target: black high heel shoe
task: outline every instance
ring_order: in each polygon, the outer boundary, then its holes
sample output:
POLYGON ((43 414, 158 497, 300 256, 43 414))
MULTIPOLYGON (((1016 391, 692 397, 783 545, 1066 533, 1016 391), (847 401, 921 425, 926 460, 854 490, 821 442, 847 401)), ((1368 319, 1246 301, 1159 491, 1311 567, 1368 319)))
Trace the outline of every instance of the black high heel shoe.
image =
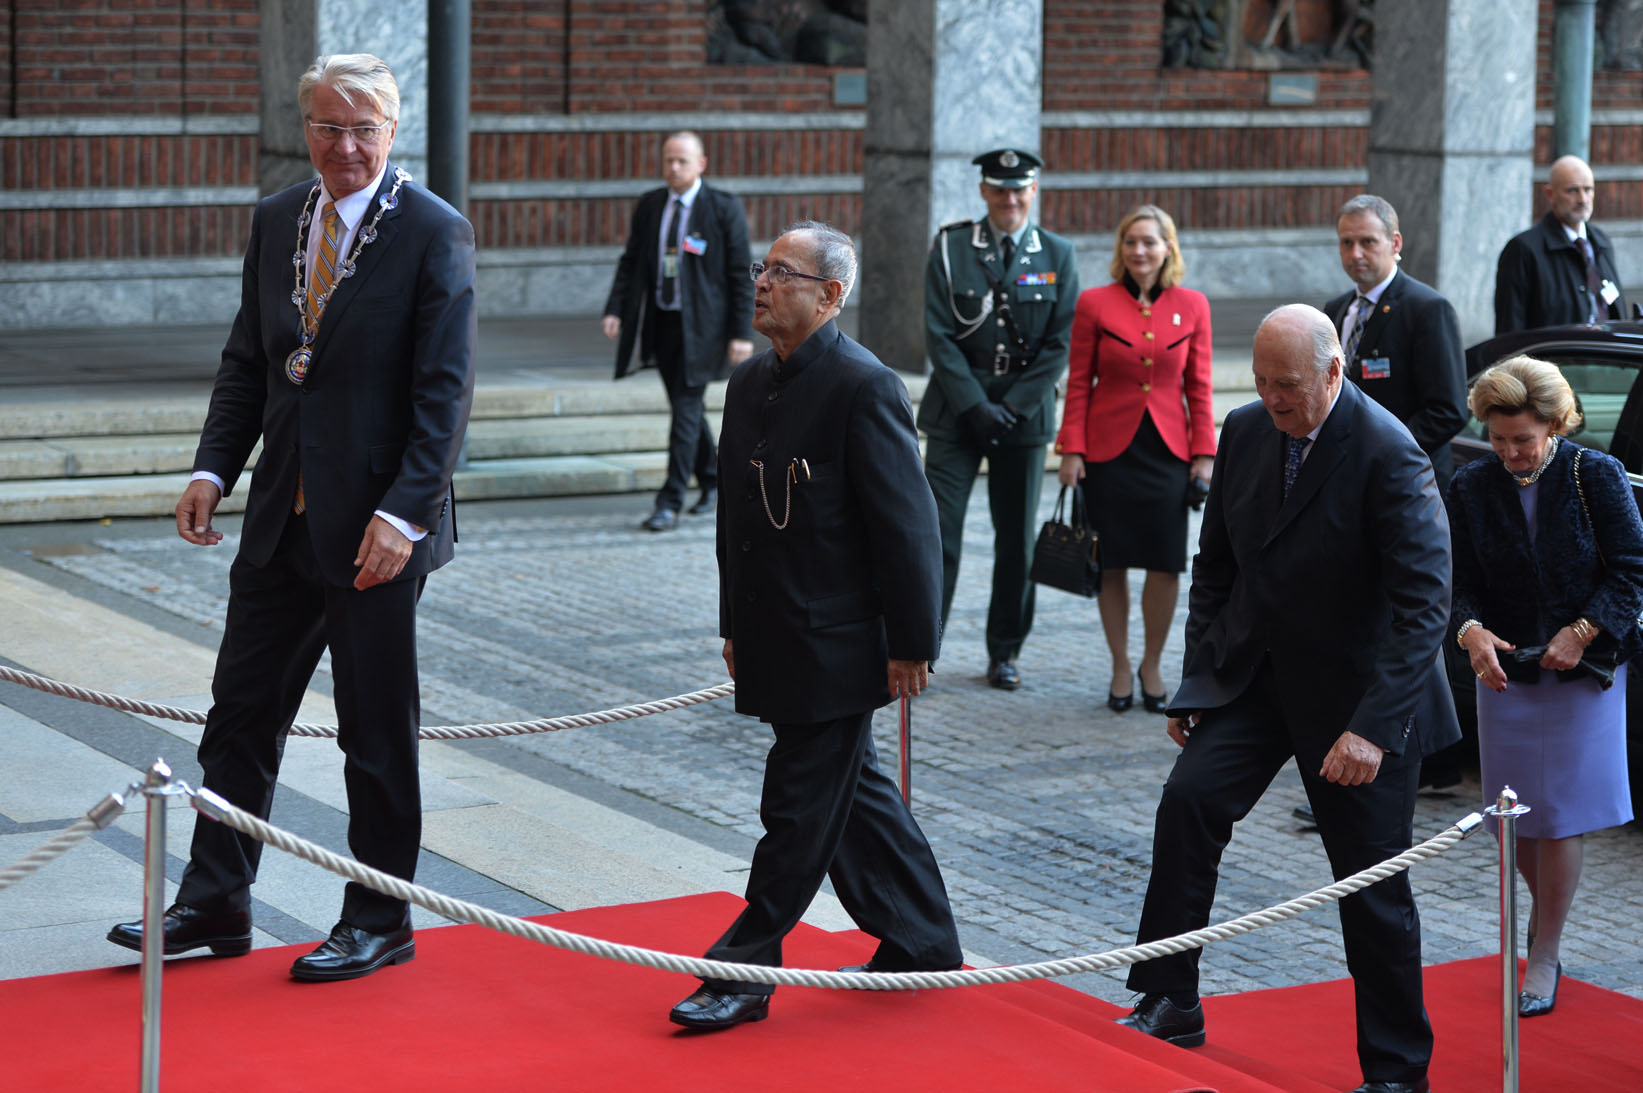
POLYGON ((1144 707, 1148 712, 1165 714, 1169 697, 1167 692, 1157 695, 1147 693, 1139 671, 1137 675, 1138 685, 1141 693, 1144 707))
POLYGON ((1521 1019, 1549 1014, 1554 1009, 1562 973, 1560 960, 1556 967, 1553 987, 1550 996, 1543 996, 1520 990, 1518 997, 1518 1012, 1521 1019))
POLYGON ((1119 696, 1109 691, 1107 702, 1108 708, 1114 712, 1119 713, 1125 712, 1133 706, 1134 700, 1134 695, 1119 696))

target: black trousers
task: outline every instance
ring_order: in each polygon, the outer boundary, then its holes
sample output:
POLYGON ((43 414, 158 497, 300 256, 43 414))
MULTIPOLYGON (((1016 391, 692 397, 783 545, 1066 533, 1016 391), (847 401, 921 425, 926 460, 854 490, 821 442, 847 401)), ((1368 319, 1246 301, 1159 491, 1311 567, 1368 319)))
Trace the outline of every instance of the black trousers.
MULTIPOLYGON (((884 970, 919 970, 957 966, 962 958, 953 916, 940 872, 928 843, 892 781, 880 770, 871 738, 872 711, 831 721, 809 724, 772 724, 776 739, 767 758, 760 814, 766 833, 755 848, 746 894, 748 906, 706 955, 709 959, 780 966, 782 940, 798 923, 826 877, 832 880, 838 899, 860 929, 881 941, 872 961, 884 970)), ((711 986, 738 993, 770 994, 772 985, 709 980, 711 986)))
MULTIPOLYGON (((1408 850, 1412 841, 1412 819, 1420 765, 1416 757, 1387 757, 1374 782, 1350 788, 1325 781, 1317 774, 1327 750, 1308 740, 1297 747, 1296 736, 1311 727, 1285 724, 1270 665, 1264 663, 1248 690, 1227 707, 1206 712, 1176 762, 1165 785, 1156 816, 1153 864, 1138 934, 1140 944, 1207 926, 1222 856, 1236 822, 1246 816, 1290 757, 1294 755, 1336 880, 1408 850)), ((1348 968, 1355 986, 1358 1055, 1365 1080, 1407 1081, 1425 1074, 1434 1041, 1423 1003, 1420 924, 1406 871, 1345 898, 1338 904, 1348 968)), ((1197 990, 1199 949, 1133 965, 1128 978, 1129 989, 1145 993, 1171 993, 1197 990)))
POLYGON ((1045 445, 982 447, 976 444, 931 436, 928 440, 924 470, 938 507, 943 556, 942 626, 945 632, 958 580, 965 515, 982 457, 989 461, 988 495, 994 533, 993 574, 985 641, 990 659, 1016 659, 1033 623, 1036 587, 1029 578, 1031 554, 1037 533, 1036 518, 1045 471, 1045 445))
POLYGON ((677 511, 682 508, 692 473, 702 490, 716 488, 717 452, 712 430, 705 411, 706 384, 691 386, 685 377, 684 346, 680 313, 657 308, 654 314, 654 351, 671 409, 667 477, 656 497, 655 508, 677 511))
MULTIPOLYGON (((329 646, 349 808, 348 843, 354 858, 405 879, 414 878, 420 840, 421 813, 417 758, 420 712, 414 619, 423 579, 401 580, 363 591, 328 585, 320 575, 304 517, 292 516, 268 565, 259 568, 237 558, 231 569, 227 621, 212 685, 213 700, 198 752, 205 785, 235 805, 267 819, 286 736, 321 653, 329 646)), ((262 844, 200 814, 196 819, 190 859, 180 885, 177 901, 207 911, 248 909, 262 844)), ((408 921, 408 905, 350 881, 346 888, 341 919, 363 929, 384 933, 408 921)))

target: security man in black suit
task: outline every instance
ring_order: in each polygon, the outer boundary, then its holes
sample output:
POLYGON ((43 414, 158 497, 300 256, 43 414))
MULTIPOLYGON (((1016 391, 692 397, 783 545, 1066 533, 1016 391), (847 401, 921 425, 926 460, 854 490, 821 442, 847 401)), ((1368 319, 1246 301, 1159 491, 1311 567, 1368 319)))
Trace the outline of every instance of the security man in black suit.
POLYGON ((933 241, 926 272, 926 348, 933 370, 916 421, 927 437, 926 473, 941 516, 943 559, 942 623, 946 626, 958 579, 965 514, 982 458, 987 459, 989 504, 994 528, 994 565, 986 634, 989 685, 1014 691, 1022 680, 1015 660, 1032 625, 1036 591, 1028 575, 1048 443, 1056 433, 1055 397, 1059 381, 1066 372, 1069 340, 1078 294, 1077 262, 1073 244, 1030 221, 1041 160, 1026 150, 1003 148, 977 156, 987 216, 943 225, 933 241))
MULTIPOLYGON (((299 80, 298 99, 316 178, 263 199, 254 215, 245 261, 241 305, 222 356, 190 482, 176 508, 179 535, 197 546, 221 543, 211 519, 261 439, 231 579, 228 609, 199 756, 204 785, 243 809, 267 818, 286 736, 320 656, 329 648, 349 807, 348 844, 359 861, 408 880, 414 876, 422 830, 417 757, 420 713, 414 618, 426 575, 452 559, 455 534, 451 482, 471 403, 476 339, 474 233, 465 218, 388 161, 399 114, 399 91, 386 63, 368 53, 320 56, 299 80)), ((251 889, 262 845, 224 825, 199 816, 189 863, 163 925, 167 955, 207 946, 217 955, 240 955, 251 949, 251 889)), ((330 940, 292 964, 293 978, 315 981, 353 979, 413 958, 414 944, 407 903, 350 882, 330 940)), ((142 922, 114 926, 108 940, 140 950, 142 922)))
MULTIPOLYGON (((1291 304, 1270 313, 1255 334, 1253 371, 1261 401, 1238 408, 1226 417, 1192 573, 1182 682, 1169 707, 1168 735, 1182 748, 1157 807, 1152 870, 1137 937, 1142 943, 1201 928, 1209 922, 1222 848, 1283 766, 1294 757, 1337 880, 1401 853, 1411 845, 1420 756, 1457 739, 1458 728, 1439 653, 1449 616, 1450 550, 1448 524, 1429 461, 1402 424, 1344 380, 1341 350, 1329 318, 1307 305, 1291 304)), ((1339 905, 1348 966, 1355 983, 1361 1093, 1424 1092, 1433 1039, 1423 1002, 1419 919, 1406 872, 1344 898, 1339 905)), ((1198 949, 1134 965, 1128 984, 1144 998, 1121 1023, 1182 1046, 1200 1046, 1206 1036, 1198 991, 1198 949)))
POLYGON ((1356 288, 1330 300, 1324 307, 1344 346, 1347 378, 1404 423, 1431 461, 1441 491, 1445 490, 1454 468, 1448 444, 1467 421, 1465 358, 1457 315, 1452 305, 1438 292, 1398 269, 1402 244, 1396 210, 1378 195, 1361 194, 1344 203, 1337 216, 1340 261, 1356 288))
POLYGON ((636 344, 642 367, 656 367, 662 376, 671 410, 667 479, 656 496, 654 512, 640 525, 653 532, 675 529, 692 473, 702 493, 689 512, 698 515, 714 512, 716 497, 716 453, 704 402, 707 384, 751 354, 752 287, 745 276, 750 260, 746 219, 741 203, 734 195, 707 185, 701 178, 708 161, 698 135, 687 131, 669 135, 662 147, 663 178, 668 185, 642 195, 633 213, 630 234, 605 305, 601 328, 607 337, 618 340, 615 374, 618 380, 629 373, 636 344))
MULTIPOLYGON (((734 372, 727 391, 720 454, 722 495, 717 532, 723 657, 736 683, 736 709, 768 722, 776 738, 767 758, 760 812, 766 830, 755 851, 746 891, 747 907, 707 954, 711 960, 780 965, 782 938, 796 925, 826 877, 857 925, 880 942, 866 970, 908 971, 956 968, 962 960, 951 908, 931 849, 895 786, 878 765, 871 735, 873 711, 895 698, 920 694, 940 644, 940 541, 934 502, 923 477, 909 398, 898 375, 837 329, 835 320, 855 280, 856 261, 849 237, 820 223, 801 221, 776 240, 756 273, 755 326, 774 346, 734 372)), ((710 980, 671 1010, 671 1021, 691 1028, 720 1029, 767 1017, 770 985, 710 980)))
POLYGON ((1560 325, 1594 323, 1625 318, 1624 300, 1612 243, 1606 233, 1589 222, 1595 205, 1595 181, 1590 167, 1580 158, 1568 154, 1553 162, 1544 191, 1550 208, 1539 223, 1508 240, 1498 260, 1495 299, 1495 333, 1560 325))

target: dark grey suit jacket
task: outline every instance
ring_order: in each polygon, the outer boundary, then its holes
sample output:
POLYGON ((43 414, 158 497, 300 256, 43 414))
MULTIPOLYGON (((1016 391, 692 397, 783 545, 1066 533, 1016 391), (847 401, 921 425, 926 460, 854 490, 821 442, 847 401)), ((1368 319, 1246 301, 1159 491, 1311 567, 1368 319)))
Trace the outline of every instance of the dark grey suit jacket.
POLYGON ((772 349, 752 357, 731 374, 719 447, 720 500, 717 529, 722 635, 734 641, 737 710, 773 722, 812 723, 872 710, 889 702, 887 659, 934 660, 939 652, 942 560, 936 506, 922 468, 909 398, 899 376, 828 322, 782 362, 772 349))
POLYGON ((1343 731, 1350 731, 1398 756, 1414 760, 1460 738, 1439 650, 1449 618, 1451 561, 1448 523, 1428 460, 1403 425, 1348 383, 1338 397, 1287 499, 1281 498, 1285 439, 1259 402, 1239 407, 1226 418, 1192 574, 1183 680, 1170 705, 1172 715, 1220 708, 1243 694, 1264 658, 1269 656, 1297 755, 1315 767, 1343 731))
MULTIPOLYGON (((1447 445, 1467 422, 1465 353, 1454 306, 1435 290, 1400 270, 1388 285, 1366 322, 1353 359, 1346 362, 1346 376, 1405 425, 1431 460, 1441 488, 1452 475, 1453 459, 1447 445), (1367 379, 1361 362, 1376 358, 1385 359, 1388 375, 1367 379)), ((1323 308, 1338 332, 1356 291, 1331 299, 1323 308)))
MULTIPOLYGON (((1553 213, 1548 212, 1538 223, 1509 240, 1498 259, 1495 292, 1495 333, 1587 322, 1589 302, 1584 260, 1553 213)), ((1612 243, 1605 232, 1588 222, 1586 229, 1600 276, 1621 289, 1612 243)), ((1612 304, 1598 307, 1599 319, 1624 319, 1625 315, 1623 294, 1612 304)))
MULTIPOLYGON (((706 241, 701 255, 680 250, 680 291, 685 385, 701 386, 720 376, 727 362, 726 348, 730 339, 751 340, 754 287, 747 272, 751 261, 745 215, 739 199, 704 182, 691 208, 685 231, 706 241)), ((639 352, 640 367, 655 367, 654 322, 661 221, 670 193, 665 187, 643 194, 634 209, 628 241, 618 264, 603 314, 618 316, 622 320, 614 371, 618 380, 632 371, 635 346, 639 352)))
MULTIPOLYGON (((353 560, 373 513, 379 509, 430 531, 414 548, 399 580, 418 578, 451 560, 454 540, 451 481, 471 405, 477 328, 474 233, 469 223, 446 202, 410 181, 378 225, 378 238, 361 251, 355 276, 340 280, 321 318, 309 375, 300 389, 285 378, 285 358, 299 343, 300 317, 291 300, 300 213, 313 183, 305 182, 263 199, 255 211, 244 264, 241 305, 225 347, 193 467, 219 476, 230 493, 260 436, 264 447, 252 474, 239 555, 256 565, 267 563, 279 541, 301 474, 311 537, 326 581, 351 586, 357 573, 353 560)), ((395 167, 389 163, 378 197, 390 191, 395 167)), ((361 231, 379 208, 373 201, 361 231)))

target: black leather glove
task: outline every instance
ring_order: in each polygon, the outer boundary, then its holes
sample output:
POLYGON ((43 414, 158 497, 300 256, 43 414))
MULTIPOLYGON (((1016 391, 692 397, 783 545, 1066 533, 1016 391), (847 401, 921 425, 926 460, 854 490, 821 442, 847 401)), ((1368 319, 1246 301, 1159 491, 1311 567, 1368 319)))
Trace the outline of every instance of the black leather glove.
POLYGON ((984 400, 962 413, 962 422, 971 435, 983 445, 993 445, 1017 423, 1018 417, 1007 405, 984 400))
POLYGON ((1187 491, 1187 500, 1190 507, 1196 511, 1201 510, 1209 494, 1210 486, 1205 480, 1195 475, 1190 475, 1187 491))

